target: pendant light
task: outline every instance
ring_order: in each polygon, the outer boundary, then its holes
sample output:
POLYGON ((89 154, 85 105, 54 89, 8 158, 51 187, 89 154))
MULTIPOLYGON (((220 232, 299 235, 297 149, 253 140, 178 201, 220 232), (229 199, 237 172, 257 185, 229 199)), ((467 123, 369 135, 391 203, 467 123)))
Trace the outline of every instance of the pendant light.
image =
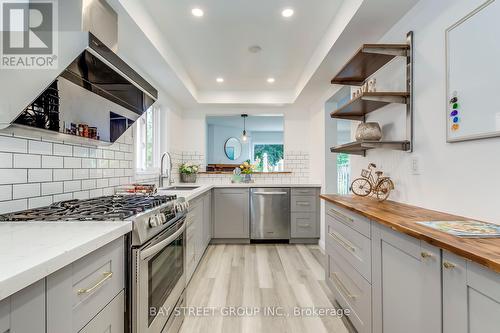
POLYGON ((248 139, 247 133, 246 130, 246 118, 249 116, 246 114, 242 114, 241 117, 243 118, 244 126, 242 135, 241 140, 246 143, 248 139))

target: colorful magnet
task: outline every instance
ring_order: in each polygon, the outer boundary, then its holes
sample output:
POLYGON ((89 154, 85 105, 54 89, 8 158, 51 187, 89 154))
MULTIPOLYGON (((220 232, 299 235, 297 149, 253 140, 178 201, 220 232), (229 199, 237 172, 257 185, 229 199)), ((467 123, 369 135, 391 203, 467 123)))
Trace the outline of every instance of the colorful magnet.
POLYGON ((460 121, 459 117, 454 117, 453 119, 453 123, 458 123, 460 121))
POLYGON ((453 131, 457 131, 459 128, 459 124, 453 124, 451 127, 451 128, 453 131))
POLYGON ((450 100, 450 104, 455 103, 459 100, 458 99, 457 97, 454 97, 450 100))
POLYGON ((454 103, 452 107, 454 109, 458 109, 459 108, 459 104, 458 103, 454 103))
POLYGON ((457 110, 453 110, 450 114, 450 117, 453 117, 458 115, 458 111, 457 110))

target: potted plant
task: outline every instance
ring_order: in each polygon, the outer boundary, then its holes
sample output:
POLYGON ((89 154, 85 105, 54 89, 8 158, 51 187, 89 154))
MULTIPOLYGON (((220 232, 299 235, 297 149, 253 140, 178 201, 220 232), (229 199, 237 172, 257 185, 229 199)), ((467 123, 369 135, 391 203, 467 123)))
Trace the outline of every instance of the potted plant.
POLYGON ((252 175, 254 172, 256 168, 256 166, 255 164, 251 164, 249 160, 246 161, 240 165, 241 173, 242 175, 243 173, 244 177, 243 181, 246 183, 250 183, 252 180, 252 175))
POLYGON ((185 163, 181 164, 179 171, 180 171, 181 181, 183 183, 196 183, 198 171, 199 171, 199 165, 197 165, 187 162, 189 163, 185 163))

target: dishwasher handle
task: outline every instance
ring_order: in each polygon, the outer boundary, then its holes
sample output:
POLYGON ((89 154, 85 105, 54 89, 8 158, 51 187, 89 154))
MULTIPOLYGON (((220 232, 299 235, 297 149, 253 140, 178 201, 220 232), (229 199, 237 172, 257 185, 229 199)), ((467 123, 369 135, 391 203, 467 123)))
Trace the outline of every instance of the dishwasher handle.
POLYGON ((287 192, 253 192, 253 194, 258 195, 286 195, 289 193, 287 192))

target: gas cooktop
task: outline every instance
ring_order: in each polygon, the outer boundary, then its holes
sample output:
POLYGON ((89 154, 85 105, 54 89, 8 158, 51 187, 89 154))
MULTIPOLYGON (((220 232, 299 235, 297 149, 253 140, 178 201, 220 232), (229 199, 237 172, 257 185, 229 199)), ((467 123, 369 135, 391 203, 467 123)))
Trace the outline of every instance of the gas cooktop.
POLYGON ((177 200, 177 196, 172 196, 158 195, 154 196, 136 195, 116 195, 114 196, 107 196, 84 200, 72 200, 59 202, 45 207, 33 209, 0 215, 0 221, 121 221, 143 212, 177 200))

